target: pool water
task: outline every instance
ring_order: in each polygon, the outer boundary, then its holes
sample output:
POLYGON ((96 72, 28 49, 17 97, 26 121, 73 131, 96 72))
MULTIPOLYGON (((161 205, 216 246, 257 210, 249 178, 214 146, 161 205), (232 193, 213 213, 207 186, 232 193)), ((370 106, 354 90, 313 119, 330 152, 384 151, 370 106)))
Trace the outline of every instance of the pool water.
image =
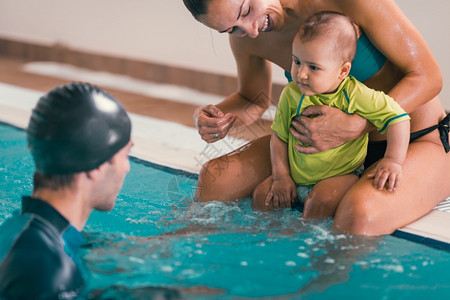
MULTIPOLYGON (((131 160, 131 172, 127 176, 114 209, 107 213, 93 212, 83 232, 88 242, 80 253, 89 272, 89 288, 93 299, 147 299, 152 296, 165 294, 154 287, 178 290, 182 298, 193 299, 262 298, 279 299, 322 299, 346 297, 372 299, 446 299, 450 294, 450 253, 391 236, 377 237, 366 237, 346 235, 333 232, 330 219, 317 221, 303 220, 299 211, 288 210, 265 213, 251 210, 249 199, 236 203, 200 203, 192 201, 197 176, 131 160)), ((30 194, 32 187, 33 162, 27 149, 24 131, 5 125, 0 126, 0 224, 14 211, 19 208, 21 196, 30 194)))

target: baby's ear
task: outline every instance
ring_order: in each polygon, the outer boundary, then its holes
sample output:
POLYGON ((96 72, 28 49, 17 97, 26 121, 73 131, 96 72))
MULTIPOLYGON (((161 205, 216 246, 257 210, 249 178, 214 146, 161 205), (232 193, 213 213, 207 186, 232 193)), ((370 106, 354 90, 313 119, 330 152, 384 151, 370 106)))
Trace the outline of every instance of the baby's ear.
POLYGON ((341 71, 339 77, 342 81, 349 73, 351 68, 351 63, 349 62, 345 62, 341 67, 341 71))

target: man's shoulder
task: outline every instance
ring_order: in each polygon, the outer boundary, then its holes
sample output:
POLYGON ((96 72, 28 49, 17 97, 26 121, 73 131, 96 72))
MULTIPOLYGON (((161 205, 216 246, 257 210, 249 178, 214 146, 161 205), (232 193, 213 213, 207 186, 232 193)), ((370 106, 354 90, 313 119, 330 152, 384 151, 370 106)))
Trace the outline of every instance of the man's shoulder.
POLYGON ((64 251, 64 244, 60 236, 38 219, 32 218, 27 225, 15 238, 9 250, 3 259, 0 264, 0 291, 7 295, 14 297, 25 297, 36 295, 45 295, 52 297, 62 292, 82 289, 83 285, 83 280, 80 272, 74 262, 64 251))
POLYGON ((7 253, 15 239, 26 226, 30 219, 30 215, 20 215, 19 211, 14 211, 12 216, 3 222, 0 226, 0 262, 7 253))

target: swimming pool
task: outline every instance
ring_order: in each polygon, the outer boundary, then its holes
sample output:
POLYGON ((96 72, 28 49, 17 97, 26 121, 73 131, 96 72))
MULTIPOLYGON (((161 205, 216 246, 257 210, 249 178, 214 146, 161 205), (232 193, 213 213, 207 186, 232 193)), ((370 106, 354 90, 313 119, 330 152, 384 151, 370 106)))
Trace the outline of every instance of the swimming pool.
MULTIPOLYGON (((146 299, 153 291, 148 287, 164 287, 180 290, 183 297, 194 299, 259 298, 265 297, 281 299, 318 299, 348 297, 371 299, 410 299, 425 298, 442 299, 450 294, 449 272, 450 268, 450 253, 434 249, 391 236, 377 238, 353 236, 334 233, 330 228, 331 220, 315 221, 303 220, 299 211, 281 211, 266 213, 251 210, 249 199, 236 203, 199 203, 191 201, 197 180, 195 175, 141 162, 133 159, 130 172, 126 178, 114 209, 108 213, 93 212, 84 231, 88 244, 80 253, 89 270, 89 287, 96 299, 146 299)), ((0 132, 0 224, 20 205, 20 196, 31 192, 33 165, 27 149, 24 130, 1 124, 0 132)))

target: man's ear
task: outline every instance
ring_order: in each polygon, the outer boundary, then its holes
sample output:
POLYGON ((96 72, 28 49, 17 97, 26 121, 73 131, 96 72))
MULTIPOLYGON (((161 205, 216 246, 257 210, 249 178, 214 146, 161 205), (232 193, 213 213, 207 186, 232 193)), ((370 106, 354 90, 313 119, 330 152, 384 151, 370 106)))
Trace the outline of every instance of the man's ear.
POLYGON ((339 79, 343 80, 349 73, 351 68, 351 64, 350 62, 346 62, 341 66, 341 70, 339 75, 339 79))
POLYGON ((94 180, 100 177, 101 175, 101 168, 103 164, 98 167, 92 170, 86 171, 85 172, 86 175, 88 179, 94 180))

